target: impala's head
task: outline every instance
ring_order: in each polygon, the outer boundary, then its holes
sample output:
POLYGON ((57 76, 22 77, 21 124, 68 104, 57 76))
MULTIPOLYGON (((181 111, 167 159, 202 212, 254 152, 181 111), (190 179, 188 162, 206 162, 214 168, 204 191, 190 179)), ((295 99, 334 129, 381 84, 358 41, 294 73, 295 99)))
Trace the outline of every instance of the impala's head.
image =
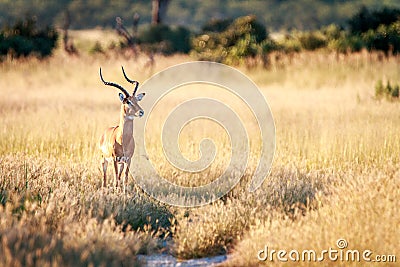
POLYGON ((126 80, 131 83, 135 85, 132 95, 129 94, 128 91, 118 84, 110 82, 105 81, 102 76, 101 67, 100 70, 100 77, 102 82, 106 85, 115 87, 119 89, 123 93, 119 93, 119 98, 122 104, 121 109, 124 113, 124 116, 129 119, 133 119, 135 117, 141 117, 145 114, 143 110, 138 103, 145 95, 145 93, 141 93, 137 95, 136 94, 139 84, 137 81, 130 80, 127 76, 125 72, 123 66, 122 68, 123 74, 126 80))

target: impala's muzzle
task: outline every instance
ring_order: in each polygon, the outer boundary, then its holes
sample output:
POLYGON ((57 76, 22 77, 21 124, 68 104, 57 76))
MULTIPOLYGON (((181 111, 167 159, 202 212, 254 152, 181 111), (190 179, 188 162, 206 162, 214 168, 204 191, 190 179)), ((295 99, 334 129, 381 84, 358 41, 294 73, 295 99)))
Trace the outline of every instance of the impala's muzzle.
POLYGON ((136 112, 135 115, 137 117, 142 117, 144 115, 144 111, 142 110, 140 110, 136 112))

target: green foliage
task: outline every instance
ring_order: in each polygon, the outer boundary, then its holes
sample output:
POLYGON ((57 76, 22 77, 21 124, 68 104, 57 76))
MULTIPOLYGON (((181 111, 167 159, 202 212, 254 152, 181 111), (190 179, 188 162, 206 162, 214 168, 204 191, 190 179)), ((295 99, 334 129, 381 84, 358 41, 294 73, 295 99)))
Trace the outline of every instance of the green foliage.
MULTIPOLYGON (((386 55, 400 53, 400 5, 386 0, 387 8, 379 4, 373 5, 377 10, 370 9, 371 4, 362 8, 352 17, 352 9, 360 7, 350 0, 345 4, 340 1, 318 1, 311 5, 309 0, 289 1, 272 1, 268 4, 257 0, 250 0, 251 4, 244 5, 241 1, 193 1, 173 0, 169 7, 165 25, 139 25, 139 33, 135 36, 142 50, 165 54, 182 53, 191 53, 200 59, 222 62, 229 64, 237 64, 248 58, 264 59, 273 51, 290 53, 308 50, 326 49, 340 53, 355 52, 365 48, 371 51, 383 51, 386 55), (292 20, 303 20, 298 17, 286 18, 295 11, 304 11, 301 16, 309 12, 317 13, 323 7, 332 13, 330 21, 338 22, 321 27, 325 20, 292 23, 292 20), (296 29, 282 39, 276 41, 269 38, 264 24, 271 29, 278 29, 277 24, 284 25, 278 27, 287 29, 293 25, 296 29), (344 6, 350 10, 339 19, 338 10, 343 10, 344 6), (191 39, 193 31, 201 29, 197 37, 191 39), (340 25, 347 20, 349 26, 347 30, 340 25), (270 14, 275 10, 285 10, 286 14, 278 13, 270 14), (188 26, 168 26, 177 23, 188 26), (208 20, 201 28, 199 22, 203 22, 208 20), (268 12, 261 12, 267 8, 268 12), (201 17, 198 12, 202 12, 201 17)), ((39 19, 18 20, 14 26, 5 26, 0 35, 0 55, 10 54, 15 57, 26 56, 32 54, 42 57, 50 55, 56 43, 58 33, 52 28, 37 30, 45 23, 54 23, 60 27, 63 22, 63 12, 67 7, 71 14, 71 28, 85 28, 97 26, 109 27, 114 25, 116 16, 127 17, 125 25, 129 29, 136 11, 141 15, 140 23, 145 24, 150 21, 151 1, 141 0, 118 0, 110 2, 102 0, 65 0, 52 3, 40 3, 29 9, 32 5, 31 1, 0 1, 0 26, 6 21, 14 22, 17 14, 28 12, 39 19), (53 20, 46 16, 48 10, 55 14, 53 20), (6 15, 2 10, 11 10, 6 15), (17 13, 13 8, 19 8, 17 13)), ((98 43, 90 47, 90 53, 102 53, 106 50, 98 43)))
POLYGON ((281 48, 281 47, 278 43, 273 40, 268 38, 269 39, 265 39, 262 43, 261 41, 260 47, 261 45, 261 50, 262 54, 268 54, 274 51, 282 49, 281 48))
MULTIPOLYGON (((255 16, 246 16, 235 19, 225 30, 220 32, 212 31, 206 31, 192 40, 192 53, 201 60, 208 60, 233 64, 240 62, 242 58, 250 57, 254 57, 262 52, 269 52, 274 45, 272 40, 267 39, 268 37, 265 27, 257 21, 255 16), (269 42, 262 43, 267 40, 269 42)), ((218 23, 214 20, 213 25, 220 25, 225 22, 218 23)), ((205 26, 204 29, 215 29, 214 27, 205 26)), ((217 27, 217 29, 221 29, 221 27, 217 27)))
POLYGON ((267 33, 265 28, 262 24, 257 21, 255 16, 252 15, 248 16, 240 17, 234 20, 224 33, 223 37, 234 42, 239 40, 243 38, 247 38, 254 39, 254 42, 259 43, 267 38, 267 33))
POLYGON ((349 24, 351 33, 355 34, 359 34, 378 29, 382 25, 388 26, 395 22, 399 20, 400 16, 400 9, 393 8, 389 8, 385 7, 379 10, 375 10, 371 11, 367 7, 364 6, 349 20, 349 24))
POLYGON ((322 27, 320 31, 324 35, 328 42, 330 41, 339 39, 343 37, 345 33, 344 29, 336 24, 330 24, 327 26, 322 27))
POLYGON ((362 35, 362 37, 368 50, 379 50, 384 52, 387 54, 390 52, 396 54, 400 52, 400 20, 390 25, 381 25, 375 30, 370 30, 362 35))
POLYGON ((34 18, 27 18, 24 20, 17 21, 13 26, 6 26, 0 33, 0 57, 9 54, 14 57, 24 57, 32 54, 39 57, 45 57, 51 55, 52 51, 56 46, 58 37, 58 34, 55 29, 51 27, 47 27, 44 29, 38 29, 34 18))
POLYGON ((388 82, 385 84, 383 84, 382 80, 380 80, 376 83, 375 88, 375 97, 379 99, 383 97, 390 99, 399 98, 400 85, 399 84, 391 85, 390 81, 386 81, 388 82))
POLYGON ((325 36, 318 32, 306 32, 299 34, 299 37, 298 37, 300 44, 303 49, 313 51, 326 46, 327 42, 325 36))
POLYGON ((323 48, 341 53, 354 52, 360 51, 365 45, 363 40, 361 36, 348 34, 348 32, 341 27, 335 24, 330 24, 330 25, 323 27, 319 30, 313 31, 305 31, 301 32, 297 31, 293 32, 292 34, 287 36, 280 42, 283 51, 288 52, 298 52, 302 50, 308 50, 313 51, 319 49, 325 49, 323 48))
POLYGON ((362 50, 363 45, 362 41, 358 38, 354 38, 355 36, 349 35, 343 28, 335 24, 331 24, 320 29, 321 33, 325 36, 327 43, 327 48, 336 52, 341 53, 354 52, 362 50))
MULTIPOLYGON (((55 25, 55 21, 56 22, 63 18, 63 12, 73 0, 44 1, 24 0, 2 0, 0 3, 0 29, 8 25, 13 24, 20 20, 25 16, 33 17, 37 18, 37 23, 39 27, 44 27, 48 25, 55 25)), ((57 25, 61 26, 62 24, 57 25)))
POLYGON ((308 31, 304 32, 294 31, 291 37, 287 37, 281 42, 284 51, 316 50, 316 49, 325 48, 341 53, 356 52, 364 48, 370 51, 382 51, 387 55, 390 53, 396 54, 400 52, 400 22, 399 18, 400 10, 386 8, 376 11, 370 11, 363 7, 350 21, 350 30, 346 31, 340 26, 333 24, 323 27, 319 30, 315 31, 308 31))
POLYGON ((165 25, 151 25, 150 27, 146 28, 140 32, 139 37, 139 41, 143 49, 152 51, 153 52, 159 52, 165 54, 170 54, 178 52, 183 53, 188 53, 190 49, 190 31, 184 27, 181 26, 177 27, 172 27, 165 25))
POLYGON ((302 50, 306 50, 313 51, 322 48, 327 47, 328 43, 333 37, 327 35, 331 33, 326 33, 322 31, 294 31, 290 34, 286 35, 278 41, 279 45, 274 47, 274 50, 278 50, 282 51, 286 53, 299 52, 302 50))
MULTIPOLYGON (((175 0, 170 2, 165 21, 168 25, 179 24, 197 31, 201 30, 201 26, 213 18, 235 18, 254 13, 260 21, 272 31, 285 29, 314 30, 331 23, 343 25, 354 15, 354 11, 359 9, 362 3, 368 8, 382 8, 386 6, 390 8, 400 8, 399 0, 372 1, 358 0, 336 1, 288 0, 284 1, 268 0, 229 1, 225 0, 217 1, 208 0, 198 1, 175 0)), ((5 23, 13 23, 26 13, 36 16, 40 22, 46 25, 55 25, 60 28, 64 22, 64 12, 67 8, 71 14, 71 28, 76 29, 86 29, 98 26, 105 27, 113 27, 117 16, 127 18, 127 24, 131 24, 135 11, 140 15, 140 24, 146 24, 151 22, 151 0, 115 0, 111 1, 99 0, 70 0, 48 1, 18 0, 1 0, 0 5, 0 27, 4 27, 5 23)))
POLYGON ((293 36, 294 35, 285 35, 282 39, 278 41, 278 46, 280 49, 282 51, 286 53, 300 52, 302 48, 300 43, 298 39, 293 36))
MULTIPOLYGON (((255 14, 259 20, 271 30, 291 29, 308 30, 314 30, 330 23, 342 25, 353 15, 354 11, 359 9, 361 4, 368 8, 373 7, 382 9, 385 5, 389 8, 400 8, 400 2, 396 0, 377 1, 365 0, 328 1, 324 0, 315 1, 309 0, 264 1, 260 0, 234 1, 213 1, 207 0, 199 1, 175 0, 169 3, 165 24, 179 24, 195 30, 201 30, 201 26, 212 18, 235 18, 251 14, 255 14)), ((126 25, 132 25, 134 12, 140 14, 140 23, 149 24, 151 20, 151 0, 115 0, 111 1, 97 0, 67 0, 51 1, 17 0, 1 0, 0 5, 0 28, 7 23, 13 23, 26 13, 37 17, 39 22, 45 25, 55 25, 59 27, 63 25, 63 12, 68 9, 71 15, 71 28, 76 29, 82 29, 93 28, 97 26, 108 27, 113 27, 117 16, 126 18, 126 25)))
POLYGON ((395 54, 400 53, 400 9, 386 7, 378 10, 372 10, 372 11, 365 7, 364 7, 349 20, 350 32, 349 38, 357 39, 357 45, 362 41, 362 46, 371 51, 375 50, 382 51, 387 55, 391 52, 395 54))
POLYGON ((104 50, 100 42, 98 41, 97 41, 90 50, 89 53, 92 54, 104 54, 104 50))

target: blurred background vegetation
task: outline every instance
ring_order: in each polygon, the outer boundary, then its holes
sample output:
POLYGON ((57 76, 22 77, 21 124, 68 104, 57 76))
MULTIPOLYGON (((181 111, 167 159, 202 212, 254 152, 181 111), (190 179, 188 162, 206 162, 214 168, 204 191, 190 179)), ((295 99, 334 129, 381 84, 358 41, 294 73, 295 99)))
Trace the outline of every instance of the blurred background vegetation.
MULTIPOLYGON (((302 30, 314 30, 326 25, 333 23, 340 25, 346 25, 347 20, 363 6, 373 9, 378 9, 383 7, 400 8, 400 2, 396 0, 278 0, 222 0, 218 1, 200 0, 170 0, 166 16, 165 23, 171 25, 181 25, 197 31, 212 18, 218 19, 235 18, 250 14, 256 15, 258 20, 270 31, 289 30, 295 29, 302 30)), ((134 12, 141 15, 140 23, 145 24, 151 23, 151 0, 115 0, 111 1, 99 0, 67 0, 51 1, 29 0, 1 0, 0 5, 0 26, 14 22, 26 14, 35 15, 42 26, 48 25, 63 26, 63 13, 67 8, 72 15, 71 29, 85 29, 99 26, 104 27, 113 27, 116 15, 125 18, 127 25, 132 25, 134 12)))
POLYGON ((98 28, 110 31, 115 30, 120 36, 105 47, 97 41, 87 49, 91 53, 106 53, 111 50, 122 52, 130 51, 132 56, 143 51, 151 57, 156 53, 164 54, 183 53, 192 55, 195 59, 216 61, 234 65, 244 63, 249 66, 260 65, 267 67, 271 59, 269 55, 273 52, 289 54, 307 50, 323 49, 345 54, 365 49, 369 51, 381 51, 385 56, 400 53, 400 2, 395 0, 378 1, 366 0, 300 0, 296 1, 286 0, 209 1, 159 0, 117 0, 113 1, 97 0, 26 1, 18 0, 14 1, 2 0, 0 6, 0 55, 18 57, 33 54, 42 57, 48 56, 57 44, 57 38, 62 36, 64 48, 70 54, 80 54, 69 34, 69 30, 98 28))

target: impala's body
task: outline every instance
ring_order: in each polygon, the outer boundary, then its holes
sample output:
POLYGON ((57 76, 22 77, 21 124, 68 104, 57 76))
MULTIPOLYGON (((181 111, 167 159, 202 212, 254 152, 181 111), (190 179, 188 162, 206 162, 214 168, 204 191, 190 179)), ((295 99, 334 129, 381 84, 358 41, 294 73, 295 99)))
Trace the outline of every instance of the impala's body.
POLYGON ((99 142, 99 146, 102 154, 103 186, 106 186, 107 180, 107 167, 109 162, 113 162, 115 174, 115 186, 119 186, 120 179, 123 172, 124 174, 124 191, 125 189, 125 184, 128 177, 130 164, 135 148, 135 144, 133 136, 133 121, 135 117, 141 117, 144 113, 138 102, 143 98, 144 93, 135 96, 138 87, 138 83, 127 78, 123 69, 122 69, 125 77, 129 82, 137 84, 133 93, 131 96, 121 85, 107 82, 102 78, 101 69, 100 70, 100 76, 105 85, 113 86, 119 89, 124 93, 118 94, 121 102, 120 117, 119 124, 116 126, 108 128, 101 136, 99 142))

